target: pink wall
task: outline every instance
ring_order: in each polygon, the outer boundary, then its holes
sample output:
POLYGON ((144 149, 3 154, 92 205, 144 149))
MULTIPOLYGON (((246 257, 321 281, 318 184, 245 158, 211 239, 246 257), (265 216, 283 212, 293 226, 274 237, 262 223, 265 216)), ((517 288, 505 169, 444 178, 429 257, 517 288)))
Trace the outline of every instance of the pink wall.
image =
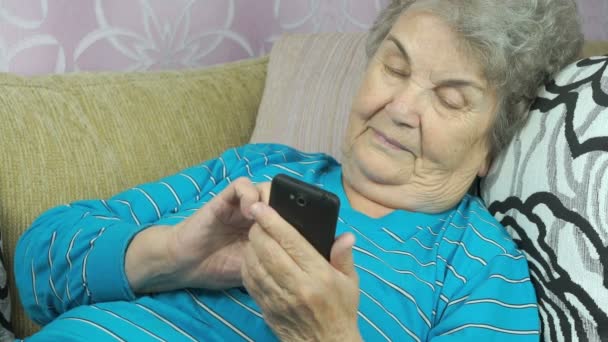
MULTIPOLYGON (((135 0, 0 0, 0 70, 24 74, 59 73, 75 71, 122 70, 151 70, 196 67, 262 55, 269 51, 274 40, 283 32, 355 31, 367 29, 376 14, 390 0, 135 0)), ((608 40, 608 0, 578 0, 584 23, 586 38, 608 40)))

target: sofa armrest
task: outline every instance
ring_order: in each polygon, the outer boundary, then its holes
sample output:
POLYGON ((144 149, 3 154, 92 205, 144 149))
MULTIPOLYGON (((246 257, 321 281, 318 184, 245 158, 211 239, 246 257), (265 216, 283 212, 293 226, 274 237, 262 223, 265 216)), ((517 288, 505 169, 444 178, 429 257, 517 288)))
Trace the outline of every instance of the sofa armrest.
MULTIPOLYGON (((1 144, 0 163, 3 167, 0 176, 0 227, 4 238, 6 268, 11 269, 16 240, 38 215, 48 208, 85 198, 104 198, 128 187, 160 178, 215 156, 227 148, 244 144, 249 140, 255 121, 265 82, 267 57, 203 69, 171 72, 139 73, 88 73, 27 78, 0 73, 0 128, 1 144)), ((12 323, 18 337, 29 335, 35 330, 34 325, 25 317, 15 292, 14 278, 11 271, 9 275, 13 308, 12 323)))

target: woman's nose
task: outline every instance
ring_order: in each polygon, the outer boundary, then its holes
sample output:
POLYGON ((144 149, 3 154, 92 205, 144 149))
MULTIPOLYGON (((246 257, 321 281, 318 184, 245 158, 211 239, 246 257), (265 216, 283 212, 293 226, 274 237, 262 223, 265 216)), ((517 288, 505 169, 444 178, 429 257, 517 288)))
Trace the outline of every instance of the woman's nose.
POLYGON ((408 101, 399 97, 395 97, 385 108, 392 122, 396 125, 400 127, 413 128, 418 128, 420 124, 420 111, 416 108, 416 104, 408 101))
POLYGON ((386 107, 387 112, 388 112, 393 123, 402 127, 417 128, 420 124, 420 117, 423 110, 422 105, 425 92, 425 88, 415 82, 413 78, 409 78, 403 85, 396 90, 391 102, 386 107))

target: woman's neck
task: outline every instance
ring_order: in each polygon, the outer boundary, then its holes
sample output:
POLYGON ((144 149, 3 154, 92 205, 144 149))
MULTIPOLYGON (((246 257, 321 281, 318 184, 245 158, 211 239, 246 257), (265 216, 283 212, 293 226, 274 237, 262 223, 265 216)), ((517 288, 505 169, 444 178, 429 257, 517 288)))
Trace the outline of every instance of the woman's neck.
POLYGON ((351 207, 352 208, 370 217, 375 218, 379 218, 388 215, 396 209, 384 206, 376 202, 369 199, 350 186, 351 185, 342 178, 342 183, 346 197, 347 197, 351 207))
POLYGON ((451 180, 447 182, 428 185, 421 181, 395 185, 375 182, 355 168, 348 169, 348 165, 343 165, 342 182, 345 193, 352 208, 370 217, 378 218, 386 215, 395 210, 404 210, 413 212, 436 213, 444 212, 458 204, 466 193, 471 182, 465 179, 459 180, 451 180))

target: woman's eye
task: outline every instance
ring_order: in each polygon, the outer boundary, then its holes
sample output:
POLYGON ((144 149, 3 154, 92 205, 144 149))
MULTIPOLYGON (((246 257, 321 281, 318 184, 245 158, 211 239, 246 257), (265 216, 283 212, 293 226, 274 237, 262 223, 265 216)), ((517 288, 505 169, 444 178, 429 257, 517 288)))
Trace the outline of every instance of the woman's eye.
POLYGON ((404 78, 409 76, 409 72, 396 68, 390 66, 385 64, 384 67, 385 71, 391 75, 394 76, 401 78, 404 78))
POLYGON ((466 102, 464 98, 461 94, 454 90, 452 91, 439 91, 437 94, 439 101, 446 107, 450 109, 461 109, 466 106, 466 102))

